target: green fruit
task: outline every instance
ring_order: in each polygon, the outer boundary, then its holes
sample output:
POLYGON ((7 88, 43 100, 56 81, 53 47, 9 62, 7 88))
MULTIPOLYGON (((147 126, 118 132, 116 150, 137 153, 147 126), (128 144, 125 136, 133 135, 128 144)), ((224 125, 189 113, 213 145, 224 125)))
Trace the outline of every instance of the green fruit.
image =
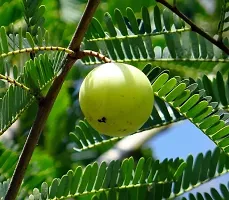
POLYGON ((79 100, 81 108, 88 122, 94 129, 103 134, 111 136, 124 136, 136 132, 144 124, 151 114, 153 108, 154 96, 152 87, 148 79, 142 71, 130 65, 118 63, 106 63, 92 70, 86 77, 81 86, 79 94, 79 100))

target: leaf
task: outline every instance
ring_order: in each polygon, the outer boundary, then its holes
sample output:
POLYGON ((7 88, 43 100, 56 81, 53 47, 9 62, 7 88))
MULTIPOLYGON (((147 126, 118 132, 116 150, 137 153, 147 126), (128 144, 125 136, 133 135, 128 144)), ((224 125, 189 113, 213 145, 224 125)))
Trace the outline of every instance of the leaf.
POLYGON ((162 30, 161 17, 160 11, 158 6, 155 6, 154 9, 154 18, 156 29, 158 32, 162 30))
MULTIPOLYGON (((99 168, 97 163, 90 164, 86 166, 82 173, 82 167, 77 167, 74 174, 68 172, 67 174, 63 175, 61 179, 54 179, 49 189, 49 194, 47 198, 50 199, 70 197, 75 198, 82 195, 91 195, 95 194, 99 195, 103 195, 103 192, 111 192, 112 196, 116 196, 116 192, 123 191, 122 195, 126 194, 127 196, 128 191, 124 192, 126 187, 134 188, 140 191, 142 187, 146 188, 151 186, 152 184, 160 186, 159 190, 163 190, 163 186, 162 188, 161 185, 167 184, 166 179, 158 184, 159 183, 155 180, 147 178, 150 176, 152 177, 157 174, 157 176, 170 177, 175 175, 178 168, 181 174, 185 167, 181 167, 183 164, 185 162, 179 159, 167 161, 166 159, 163 163, 156 162, 151 159, 145 160, 143 157, 139 160, 136 167, 134 167, 134 161, 132 157, 129 158, 122 161, 122 163, 119 161, 113 161, 108 165, 102 162, 99 168), (66 192, 65 188, 71 188, 70 193, 66 192), (162 164, 165 171, 161 171, 162 164), (67 183, 69 183, 68 187, 65 187, 67 183)), ((37 188, 37 194, 43 195, 37 188)), ((32 193, 31 197, 35 195, 32 193)), ((106 198, 104 195, 102 198, 106 198)))
MULTIPOLYGON (((143 65, 147 62, 159 67, 172 69, 175 70, 179 68, 179 72, 183 71, 187 76, 187 74, 193 77, 197 77, 197 73, 207 74, 213 72, 212 71, 219 63, 223 64, 229 62, 227 58, 224 54, 220 53, 214 45, 201 36, 191 31, 181 19, 177 16, 171 15, 170 11, 166 10, 161 14, 159 7, 155 5, 153 13, 154 22, 149 17, 149 13, 146 8, 142 8, 142 19, 138 19, 130 8, 127 9, 127 17, 120 10, 116 9, 113 20, 110 14, 106 13, 104 19, 106 26, 104 29, 99 28, 98 30, 92 27, 93 23, 89 28, 85 40, 85 49, 91 49, 102 52, 111 59, 116 62, 121 62, 130 63, 134 65, 143 65), (166 45, 152 43, 155 37, 159 35, 165 36, 166 45), (155 24, 155 29, 154 31, 150 25, 155 24), (161 23, 163 18, 164 25, 161 23)), ((94 65, 102 62, 91 57, 83 60, 86 65, 94 65)), ((222 71, 223 75, 227 69, 225 66, 225 71, 222 71)))
POLYGON ((31 33, 30 35, 27 31, 26 36, 26 37, 31 47, 34 48, 35 47, 35 43, 31 35, 31 33))
POLYGON ((25 0, 27 1, 23 1, 24 11, 25 17, 24 17, 28 27, 29 32, 32 34, 34 40, 38 32, 38 28, 44 29, 43 25, 45 20, 43 16, 45 12, 45 7, 46 6, 42 5, 41 6, 42 0, 35 0, 37 1, 29 0, 25 0))
POLYGON ((151 33, 152 30, 151 27, 150 17, 148 9, 146 7, 142 7, 142 16, 144 27, 144 31, 145 29, 146 33, 151 33))
MULTIPOLYGON (((3 98, 0 98, 0 108, 2 108, 0 114, 0 134, 3 134, 5 130, 7 130, 20 116, 32 103, 36 99, 32 95, 23 89, 15 86, 10 86, 3 98)), ((28 87, 32 89, 37 92, 43 89, 48 83, 54 79, 58 71, 55 72, 54 63, 55 61, 53 57, 51 59, 45 54, 38 56, 34 61, 27 61, 24 69, 24 73, 19 75, 18 80, 19 82, 24 84, 28 87)), ((58 63, 56 67, 60 65, 60 63, 58 63)))
MULTIPOLYGON (((198 154, 196 158, 190 156, 184 161, 178 158, 174 160, 170 159, 171 160, 166 159, 162 162, 154 161, 150 158, 148 159, 140 158, 135 166, 132 157, 126 159, 121 162, 117 161, 113 161, 107 165, 103 162, 98 168, 96 163, 87 165, 82 174, 82 168, 78 166, 72 178, 71 187, 77 187, 78 183, 84 183, 79 193, 75 193, 75 189, 70 191, 70 194, 64 193, 58 195, 64 198, 68 197, 75 198, 82 195, 86 197, 94 195, 92 199, 112 199, 116 196, 123 198, 129 196, 133 199, 141 200, 142 198, 149 199, 153 197, 162 198, 172 198, 182 196, 187 189, 191 190, 195 188, 201 183, 206 182, 223 175, 228 171, 229 167, 228 163, 229 157, 217 148, 213 152, 209 151, 204 155, 202 153, 198 154), (222 171, 217 174, 217 168, 222 165, 222 171), (89 179, 91 171, 96 178, 93 177, 93 181, 89 179), (85 193, 85 188, 88 183, 87 191, 85 193), (92 182, 94 182, 95 187, 92 187, 92 182), (78 174, 78 169, 81 169, 78 174)), ((210 193, 206 193, 203 195, 215 197, 218 196, 216 199, 223 196, 224 198, 228 197, 229 191, 226 185, 220 184, 220 188, 217 190, 212 188, 210 193)), ((55 199, 54 195, 50 196, 53 192, 64 188, 56 188, 60 179, 55 179, 54 180, 50 187, 49 199, 55 199), (53 185, 55 181, 57 184, 53 185)), ((62 177, 64 177, 69 180, 69 172, 62 177)), ((194 197, 192 193, 188 195, 194 197)), ((202 194, 198 193, 198 197, 202 194)))
POLYGON ((2 26, 0 29, 1 42, 3 50, 4 54, 5 53, 9 52, 8 45, 8 41, 6 33, 6 31, 5 27, 2 26))
POLYGON ((2 200, 5 196, 9 185, 9 180, 6 180, 8 181, 4 181, 3 183, 0 183, 0 197, 2 200))

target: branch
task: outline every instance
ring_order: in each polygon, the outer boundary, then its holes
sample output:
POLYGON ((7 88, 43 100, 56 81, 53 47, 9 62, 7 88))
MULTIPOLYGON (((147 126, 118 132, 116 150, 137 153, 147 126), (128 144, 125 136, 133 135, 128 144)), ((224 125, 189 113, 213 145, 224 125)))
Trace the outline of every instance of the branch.
POLYGON ((89 0, 85 10, 84 14, 81 19, 75 32, 71 42, 69 46, 69 49, 73 50, 75 52, 79 51, 81 43, 84 37, 85 33, 86 32, 89 25, 98 5, 100 1, 101 0, 89 0))
POLYGON ((182 13, 178 10, 176 6, 173 6, 169 4, 166 0, 155 0, 160 3, 169 9, 176 14, 188 24, 191 26, 192 31, 193 31, 201 35, 215 45, 227 54, 229 55, 229 48, 226 46, 220 41, 218 41, 216 40, 199 27, 195 24, 188 18, 182 13))
POLYGON ((75 51, 75 56, 70 55, 70 54, 66 56, 62 63, 62 68, 63 70, 59 76, 55 79, 46 96, 43 100, 40 100, 38 112, 35 120, 28 137, 26 141, 18 162, 11 181, 6 195, 4 200, 15 200, 21 184, 33 152, 38 142, 41 133, 58 94, 61 88, 67 74, 70 69, 77 59, 77 54, 86 31, 88 27, 96 9, 100 2, 100 0, 89 0, 85 11, 84 12, 80 22, 74 34, 68 49, 75 51))

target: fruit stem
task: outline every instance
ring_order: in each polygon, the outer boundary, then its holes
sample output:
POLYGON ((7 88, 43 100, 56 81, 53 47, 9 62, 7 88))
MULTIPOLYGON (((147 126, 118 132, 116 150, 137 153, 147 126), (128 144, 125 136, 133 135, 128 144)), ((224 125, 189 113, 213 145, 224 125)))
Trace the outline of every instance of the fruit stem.
POLYGON ((96 57, 101 60, 105 62, 106 63, 110 63, 113 61, 104 55, 102 54, 101 54, 98 52, 97 52, 90 50, 83 50, 82 52, 84 56, 91 56, 96 57))

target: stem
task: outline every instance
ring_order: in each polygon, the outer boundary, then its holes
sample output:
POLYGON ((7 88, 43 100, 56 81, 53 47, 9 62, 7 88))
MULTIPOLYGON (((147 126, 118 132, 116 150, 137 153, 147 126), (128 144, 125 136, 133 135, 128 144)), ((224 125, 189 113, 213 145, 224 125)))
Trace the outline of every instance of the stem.
POLYGON ((84 50, 80 53, 82 53, 82 57, 87 56, 91 56, 96 57, 101 60, 105 62, 106 63, 111 63, 112 62, 111 59, 110 59, 102 54, 101 54, 98 52, 97 52, 90 50, 84 50))
POLYGON ((33 53, 39 51, 63 51, 69 54, 73 54, 75 52, 71 50, 66 48, 60 47, 50 46, 46 46, 48 47, 41 47, 27 48, 13 51, 7 52, 9 53, 4 53, 0 54, 0 58, 3 58, 9 56, 18 54, 23 53, 33 53))
POLYGON ((169 9, 176 14, 188 24, 191 26, 192 31, 193 31, 201 35, 215 45, 227 54, 229 55, 229 48, 226 46, 220 41, 218 41, 216 40, 199 27, 195 24, 188 18, 182 13, 178 10, 176 6, 173 6, 169 4, 166 0, 155 0, 160 3, 169 9))
POLYGON ((23 84, 18 82, 14 79, 11 79, 10 77, 2 75, 1 73, 0 76, 0 80, 4 80, 11 84, 15 84, 13 85, 20 87, 30 93, 35 96, 35 94, 33 94, 33 93, 30 88, 29 88, 23 84))
POLYGON ((12 178, 6 195, 4 200, 15 200, 21 184, 27 168, 32 156, 34 150, 38 142, 41 133, 45 125, 47 119, 52 108, 56 98, 61 88, 67 74, 70 69, 77 59, 78 59, 77 54, 81 43, 92 18, 96 9, 100 2, 100 0, 89 0, 86 9, 83 14, 82 18, 74 34, 68 49, 75 51, 75 58, 71 55, 67 55, 65 59, 63 60, 62 65, 63 70, 59 76, 55 79, 46 96, 44 99, 40 100, 38 112, 35 120, 28 137, 26 141, 15 170, 12 178))
POLYGON ((84 13, 73 36, 72 40, 69 46, 69 49, 73 50, 75 52, 79 51, 81 43, 84 37, 85 33, 86 32, 88 27, 95 12, 97 7, 100 2, 100 0, 89 0, 84 13))

